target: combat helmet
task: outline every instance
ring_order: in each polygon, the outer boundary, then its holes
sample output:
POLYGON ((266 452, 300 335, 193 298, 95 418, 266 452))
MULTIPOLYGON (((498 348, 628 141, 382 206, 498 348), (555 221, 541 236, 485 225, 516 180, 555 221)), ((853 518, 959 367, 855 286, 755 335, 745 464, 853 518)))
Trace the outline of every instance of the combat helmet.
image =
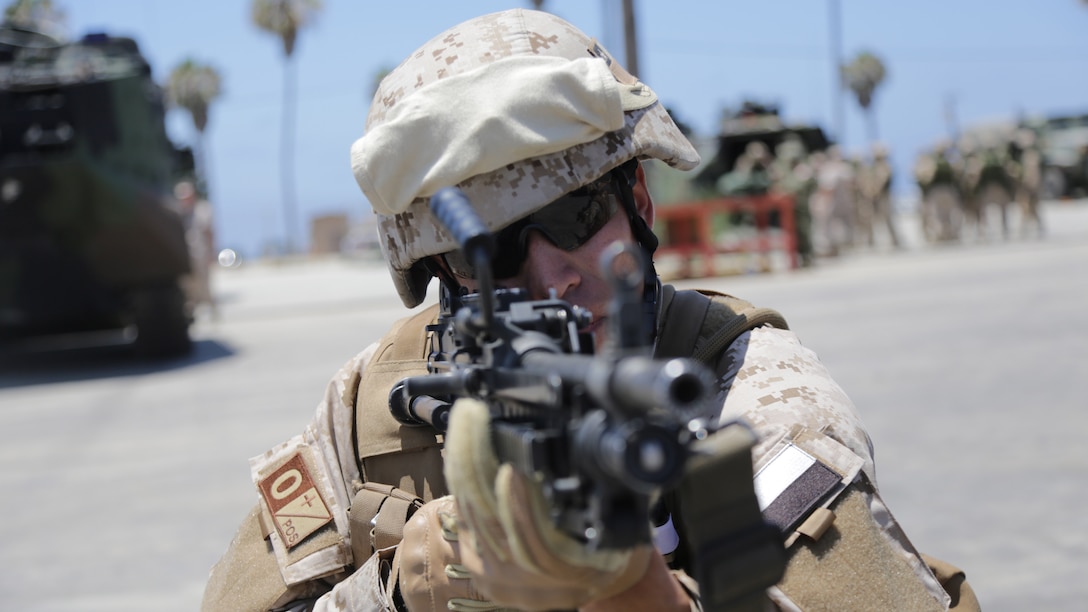
POLYGON ((456 243, 429 211, 427 198, 440 188, 455 184, 464 191, 492 232, 536 211, 562 195, 590 183, 631 158, 655 158, 684 171, 696 167, 700 158, 651 90, 627 72, 597 42, 566 21, 545 12, 515 9, 478 17, 446 30, 419 48, 381 81, 368 112, 365 135, 353 144, 351 157, 354 176, 378 217, 380 244, 401 299, 410 308, 422 303, 432 274, 423 260, 458 248, 456 243))

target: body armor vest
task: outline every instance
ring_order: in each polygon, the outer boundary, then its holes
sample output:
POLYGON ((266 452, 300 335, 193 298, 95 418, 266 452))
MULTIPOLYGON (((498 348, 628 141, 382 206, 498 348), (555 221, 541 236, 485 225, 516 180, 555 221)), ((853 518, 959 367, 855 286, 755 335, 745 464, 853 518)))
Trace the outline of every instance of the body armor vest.
MULTIPOLYGON (((402 424, 391 415, 388 403, 389 392, 395 383, 408 376, 425 374, 430 341, 426 326, 437 321, 438 305, 398 322, 381 341, 373 359, 366 367, 359 387, 353 431, 360 472, 364 481, 391 485, 427 501, 448 494, 442 471, 442 435, 427 426, 411 426, 402 424)), ((733 340, 746 331, 767 324, 786 329, 786 321, 774 310, 755 307, 743 300, 715 292, 677 291, 667 284, 662 290, 655 357, 693 357, 716 371, 717 359, 733 340)))

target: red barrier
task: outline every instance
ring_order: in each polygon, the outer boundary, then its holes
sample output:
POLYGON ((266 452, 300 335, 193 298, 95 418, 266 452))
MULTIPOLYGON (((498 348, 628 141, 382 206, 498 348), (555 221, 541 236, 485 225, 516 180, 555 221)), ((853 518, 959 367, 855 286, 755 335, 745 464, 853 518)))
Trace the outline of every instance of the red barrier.
POLYGON ((716 276, 714 257, 721 254, 754 253, 766 255, 776 251, 785 253, 790 269, 797 268, 797 254, 793 196, 781 193, 770 193, 758 195, 729 197, 667 205, 655 209, 655 225, 660 224, 664 229, 658 233, 663 245, 656 252, 663 257, 678 256, 682 260, 680 277, 695 277, 691 270, 693 258, 700 257, 703 268, 701 276, 716 276), (756 235, 723 245, 715 239, 712 225, 715 215, 730 215, 743 212, 751 216, 756 235), (771 214, 776 212, 779 232, 772 232, 771 214))

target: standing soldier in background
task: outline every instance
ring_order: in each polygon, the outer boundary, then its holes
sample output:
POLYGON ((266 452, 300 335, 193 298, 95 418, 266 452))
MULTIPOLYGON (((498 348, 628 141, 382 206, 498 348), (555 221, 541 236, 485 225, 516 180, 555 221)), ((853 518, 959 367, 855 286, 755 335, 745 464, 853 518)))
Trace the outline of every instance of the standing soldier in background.
POLYGON ((978 152, 968 155, 965 160, 965 189, 973 203, 972 212, 979 240, 987 238, 990 233, 989 208, 997 207, 999 211, 1002 236, 1008 240, 1009 232, 1008 210, 1013 200, 1014 189, 1013 180, 1013 173, 1006 143, 990 144, 984 146, 978 152))
POLYGON ((943 139, 935 147, 933 151, 921 154, 915 164, 914 173, 915 179, 922 192, 921 219, 923 233, 927 241, 931 243, 959 240, 963 216, 963 199, 959 173, 951 158, 951 143, 943 139))
POLYGON ((901 247, 900 239, 896 229, 891 194, 891 188, 893 180, 893 170, 889 160, 887 147, 882 143, 877 143, 873 145, 871 164, 867 168, 861 181, 863 192, 863 198, 867 203, 867 207, 871 212, 870 223, 863 228, 868 240, 868 246, 875 246, 875 227, 882 226, 886 228, 892 247, 897 249, 901 247))
POLYGON ((218 317, 217 305, 211 289, 211 271, 216 262, 214 223, 212 206, 206 199, 199 197, 194 184, 188 180, 179 182, 175 187, 174 193, 179 205, 191 262, 189 274, 181 280, 186 296, 187 310, 190 318, 195 318, 202 305, 206 307, 210 316, 214 319, 218 317))
MULTIPOLYGON (((1088 144, 1084 144, 1079 149, 1079 154, 1077 164, 1077 168, 1082 181, 1088 187, 1088 144)), ((1088 196, 1088 192, 1083 195, 1088 196)))
POLYGON ((854 232, 856 223, 854 175, 850 162, 843 157, 841 149, 836 145, 828 148, 824 160, 816 170, 817 191, 812 200, 813 232, 813 240, 816 253, 823 256, 837 256, 854 241, 854 232))
POLYGON ((775 162, 772 173, 775 181, 774 189, 790 195, 793 199, 794 209, 795 246, 798 256, 800 266, 807 267, 812 265, 814 258, 812 239, 812 219, 810 207, 810 200, 816 188, 816 179, 812 163, 806 156, 803 144, 797 137, 785 139, 776 149, 775 162))
POLYGON ((1043 165, 1042 153, 1037 144, 1035 132, 1026 128, 1019 129, 1014 138, 1016 156, 1015 165, 1016 199, 1020 206, 1021 216, 1020 235, 1025 238, 1028 234, 1029 226, 1033 226, 1035 235, 1041 238, 1044 234, 1044 228, 1040 213, 1040 205, 1043 165))
POLYGON ((964 225, 973 224, 978 232, 981 232, 982 225, 983 209, 977 188, 981 174, 982 164, 981 159, 982 155, 981 146, 972 136, 965 136, 960 139, 958 144, 959 164, 956 169, 961 197, 960 207, 962 211, 964 225))
POLYGON ((773 158, 767 145, 759 141, 752 141, 747 144, 743 153, 737 158, 733 170, 721 177, 718 182, 717 187, 720 193, 724 195, 739 195, 762 194, 768 191, 773 181, 772 174, 773 158))
POLYGON ((848 160, 853 178, 852 185, 852 198, 854 213, 854 227, 853 240, 851 246, 857 247, 866 246, 872 246, 873 242, 872 226, 874 221, 874 214, 871 202, 867 196, 867 184, 869 167, 861 155, 855 154, 850 156, 848 160))

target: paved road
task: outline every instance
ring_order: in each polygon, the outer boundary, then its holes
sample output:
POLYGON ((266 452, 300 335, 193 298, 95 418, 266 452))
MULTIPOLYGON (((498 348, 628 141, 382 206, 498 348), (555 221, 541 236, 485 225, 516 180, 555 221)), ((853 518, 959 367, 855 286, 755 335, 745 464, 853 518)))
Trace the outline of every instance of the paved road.
MULTIPOLYGON (((885 499, 920 549, 963 565, 987 610, 1080 610, 1088 596, 1088 515, 1082 510, 1088 502, 1088 409, 1088 202, 1049 206, 1050 235, 1045 240, 981 243, 944 248, 858 254, 800 272, 679 283, 721 289, 782 310, 805 343, 816 350, 859 407, 876 443, 878 472, 885 499)), ((0 363, 0 490, 5 491, 0 523, 0 600, 4 609, 31 611, 189 611, 197 608, 206 575, 253 501, 246 460, 302 429, 332 372, 403 312, 383 269, 371 262, 325 261, 224 270, 214 281, 223 301, 222 318, 196 325, 197 350, 191 358, 152 366, 133 362, 121 348, 104 347, 30 355, 0 363)))

